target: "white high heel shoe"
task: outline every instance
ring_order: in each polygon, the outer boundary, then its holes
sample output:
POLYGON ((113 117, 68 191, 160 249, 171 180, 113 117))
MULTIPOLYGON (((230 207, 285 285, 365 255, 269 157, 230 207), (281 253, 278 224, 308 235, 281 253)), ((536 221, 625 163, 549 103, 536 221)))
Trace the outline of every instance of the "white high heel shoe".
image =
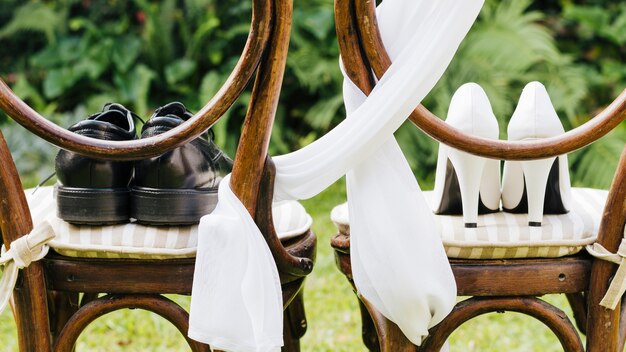
MULTIPOLYGON (((444 145, 440 143, 432 206, 435 214, 454 215, 462 214, 466 228, 476 228, 478 214, 492 213, 498 211, 500 206, 500 161, 475 156, 444 145)), ((498 139, 499 132, 498 123, 486 94, 480 86, 474 83, 467 83, 457 90, 451 100, 446 123, 464 132, 478 136, 493 139, 498 139)))
MULTIPOLYGON (((524 161, 505 161, 502 186, 502 202, 504 211, 515 213, 528 213, 528 222, 529 226, 541 227, 543 214, 560 214, 567 213, 570 208, 571 189, 567 158, 567 154, 561 156, 538 160, 524 161)), ((545 87, 540 82, 531 82, 524 88, 517 106, 508 126, 508 139, 512 141, 536 139, 551 137, 564 133, 564 129, 553 106, 545 87)))

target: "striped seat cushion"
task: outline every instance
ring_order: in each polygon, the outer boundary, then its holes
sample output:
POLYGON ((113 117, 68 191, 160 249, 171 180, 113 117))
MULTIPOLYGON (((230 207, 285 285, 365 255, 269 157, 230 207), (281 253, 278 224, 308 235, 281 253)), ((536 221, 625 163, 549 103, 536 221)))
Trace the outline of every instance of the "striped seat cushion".
MULTIPOLYGON (((55 232, 55 239, 50 242, 50 247, 60 254, 73 257, 92 258, 124 258, 147 259, 163 259, 195 257, 198 234, 198 226, 174 226, 170 227, 162 226, 157 227, 147 226, 132 223, 109 226, 78 226, 67 223, 56 216, 56 204, 53 194, 53 187, 41 187, 33 194, 32 190, 25 191, 35 226, 44 220, 48 220, 55 232)), ((279 237, 284 240, 302 235, 310 229, 312 220, 304 208, 296 201, 284 201, 273 204, 273 216, 275 227, 279 237)))
MULTIPOLYGON (((436 224, 448 256, 452 258, 479 259, 524 258, 537 257, 542 258, 566 256, 579 252, 585 245, 595 242, 603 209, 608 193, 607 191, 584 188, 572 188, 572 209, 569 213, 561 215, 544 215, 543 227, 528 227, 527 214, 515 214, 500 212, 479 216, 477 229, 465 228, 462 216, 435 215, 436 224)), ((347 202, 334 208, 330 217, 341 233, 349 234, 349 216, 347 202)), ((425 199, 429 202, 433 192, 424 192, 425 199)))

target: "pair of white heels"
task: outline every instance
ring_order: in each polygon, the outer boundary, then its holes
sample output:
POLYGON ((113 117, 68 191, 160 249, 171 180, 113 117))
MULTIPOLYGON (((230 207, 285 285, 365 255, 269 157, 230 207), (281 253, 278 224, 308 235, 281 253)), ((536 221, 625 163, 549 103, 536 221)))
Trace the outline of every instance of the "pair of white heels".
MULTIPOLYGON (((475 156, 441 144, 439 150, 434 192, 432 205, 435 213, 449 215, 462 215, 466 228, 477 228, 478 214, 492 213, 500 210, 500 200, 504 211, 515 213, 528 213, 528 226, 541 227, 543 214, 566 214, 570 208, 571 188, 566 155, 539 160, 523 161, 505 161, 501 188, 500 183, 500 161, 475 156)), ((531 82, 524 88, 517 106, 508 124, 508 140, 515 141, 545 138, 565 133, 560 121, 544 86, 538 82, 531 82)), ((446 123, 466 133, 490 139, 498 139, 499 131, 498 123, 486 94, 480 86, 474 83, 469 83, 460 87, 452 98, 446 123)))

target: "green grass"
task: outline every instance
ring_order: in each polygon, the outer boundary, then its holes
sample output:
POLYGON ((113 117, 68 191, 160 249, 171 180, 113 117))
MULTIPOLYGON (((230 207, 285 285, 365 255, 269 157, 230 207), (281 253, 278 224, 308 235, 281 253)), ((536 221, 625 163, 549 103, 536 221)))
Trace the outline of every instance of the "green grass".
MULTIPOLYGON (((306 281, 304 298, 309 325, 308 330, 302 341, 303 351, 365 351, 360 334, 360 317, 356 299, 348 283, 335 266, 333 252, 329 244, 335 229, 328 216, 333 206, 345 201, 345 186, 341 180, 317 197, 303 203, 314 219, 314 230, 318 237, 318 255, 315 269, 306 281)), ((186 343, 174 327, 164 320, 147 312, 136 310, 124 310, 101 317, 84 332, 79 340, 77 351, 187 351, 186 343)), ((499 351, 522 352, 537 351, 546 352, 563 350, 558 341, 547 328, 537 321, 519 314, 511 313, 499 314, 495 313, 483 316, 471 321, 455 332, 451 338, 451 351, 499 351)), ((0 338, 2 351, 17 351, 15 323, 8 309, 0 317, 0 338)), ((547 296, 547 300, 563 309, 571 315, 564 296, 547 296)), ((188 308, 190 298, 173 296, 183 307, 188 308)))

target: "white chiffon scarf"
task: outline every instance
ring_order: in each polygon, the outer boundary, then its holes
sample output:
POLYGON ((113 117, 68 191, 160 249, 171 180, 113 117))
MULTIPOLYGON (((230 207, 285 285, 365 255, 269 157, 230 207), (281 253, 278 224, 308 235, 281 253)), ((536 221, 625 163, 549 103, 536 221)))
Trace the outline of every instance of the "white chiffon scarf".
MULTIPOLYGON (((455 305, 456 286, 442 243, 436 232, 432 214, 393 134, 438 81, 479 13, 484 0, 385 0, 377 9, 381 36, 394 62, 367 99, 346 77, 344 84, 344 97, 349 117, 327 134, 305 148, 273 159, 277 166, 274 200, 306 199, 314 196, 346 174, 351 228, 351 256, 353 276, 358 292, 386 317, 397 324, 412 342, 419 345, 430 327, 441 321, 455 305)), ((189 338, 209 344, 213 349, 248 352, 279 351, 282 344, 282 294, 276 266, 262 235, 246 209, 229 188, 229 176, 220 183, 219 202, 213 213, 201 219, 191 304, 189 338)))

